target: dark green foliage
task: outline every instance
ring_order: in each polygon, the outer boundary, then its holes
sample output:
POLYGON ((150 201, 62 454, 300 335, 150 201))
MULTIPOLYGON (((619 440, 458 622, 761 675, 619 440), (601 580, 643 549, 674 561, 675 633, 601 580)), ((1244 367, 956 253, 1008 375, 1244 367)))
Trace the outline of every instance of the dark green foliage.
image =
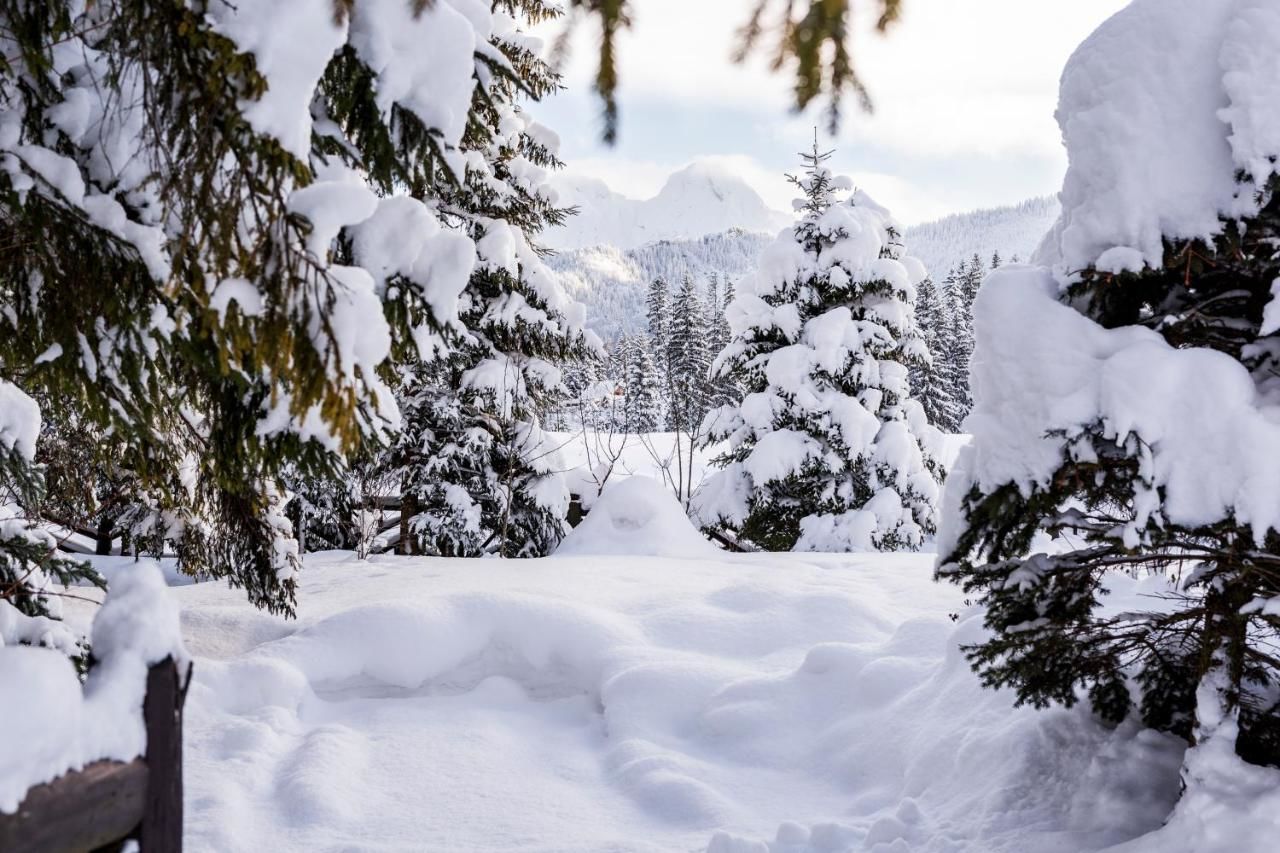
MULTIPOLYGON (((0 603, 8 602, 26 616, 50 616, 48 598, 42 591, 43 581, 51 579, 67 586, 86 583, 103 588, 104 583, 100 575, 85 562, 67 558, 51 548, 47 537, 37 533, 21 519, 0 516, 0 603)), ((6 450, 0 447, 0 504, 13 503, 23 506, 39 506, 44 496, 44 483, 41 471, 30 463, 17 448, 6 450)))

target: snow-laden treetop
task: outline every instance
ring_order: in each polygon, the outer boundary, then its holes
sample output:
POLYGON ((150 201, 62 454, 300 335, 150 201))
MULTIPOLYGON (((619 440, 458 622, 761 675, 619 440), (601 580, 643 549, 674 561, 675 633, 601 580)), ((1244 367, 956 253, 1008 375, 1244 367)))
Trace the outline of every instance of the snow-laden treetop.
POLYGON ((1163 262, 1163 238, 1211 238, 1221 231, 1221 217, 1241 218, 1258 212, 1256 192, 1277 169, 1280 134, 1280 4, 1272 0, 1136 0, 1103 25, 1077 49, 1064 70, 1057 116, 1070 162, 1061 195, 1063 215, 1038 251, 1037 262, 1053 267, 1062 279, 1093 265, 1107 271, 1136 270, 1163 262), (1237 173, 1246 173, 1248 180, 1237 184, 1237 173))
MULTIPOLYGON (((1102 438, 1119 443, 1136 436, 1141 446, 1141 468, 1133 496, 1134 517, 1117 528, 1132 548, 1151 519, 1193 528, 1229 519, 1250 529, 1257 542, 1280 527, 1280 406, 1267 370, 1252 373, 1249 364, 1275 345, 1267 340, 1280 326, 1274 298, 1258 328, 1236 320, 1255 340, 1239 354, 1167 339, 1162 327, 1204 310, 1213 294, 1203 292, 1187 311, 1158 302, 1117 321, 1081 306, 1098 304, 1097 290, 1067 306, 1061 293, 1091 267, 1103 274, 1162 270, 1168 243, 1201 239, 1211 246, 1227 225, 1258 217, 1269 200, 1267 186, 1280 169, 1280 4, 1272 0, 1137 0, 1098 29, 1072 56, 1063 75, 1058 113, 1070 162, 1061 196, 1064 212, 1036 255, 1043 268, 1009 266, 988 277, 978 298, 973 382, 978 403, 965 428, 976 436, 949 479, 940 554, 952 549, 964 523, 959 507, 972 487, 988 494, 1009 483, 1025 495, 1048 487, 1065 458, 1083 459, 1095 450, 1076 443, 1088 428, 1099 424, 1102 438)), ((1118 277, 1108 287, 1136 287, 1118 277)))

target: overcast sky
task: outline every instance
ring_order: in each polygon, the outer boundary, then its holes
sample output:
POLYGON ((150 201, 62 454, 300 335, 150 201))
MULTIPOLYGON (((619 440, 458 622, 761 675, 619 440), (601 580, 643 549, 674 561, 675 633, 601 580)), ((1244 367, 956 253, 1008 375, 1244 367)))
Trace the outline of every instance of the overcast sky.
MULTIPOLYGON (((1074 47, 1099 24, 1125 4, 1125 0, 906 0, 904 20, 885 37, 864 30, 853 45, 856 64, 876 103, 875 115, 862 114, 850 101, 837 139, 822 134, 823 145, 838 149, 833 168, 852 177, 907 223, 1057 192, 1066 164, 1054 116, 1059 73, 1074 47)), ((808 146, 814 124, 824 124, 818 110, 797 117, 790 109, 788 75, 770 75, 760 62, 738 67, 728 61, 736 31, 755 0, 634 0, 635 27, 621 41, 621 137, 614 149, 599 144, 599 106, 589 92, 597 33, 588 23, 579 27, 565 72, 569 91, 537 107, 538 118, 560 134, 569 172, 601 178, 620 193, 639 198, 653 196, 669 173, 695 160, 717 159, 751 183, 772 206, 787 210, 791 193, 781 174, 797 167, 796 152, 808 146)))

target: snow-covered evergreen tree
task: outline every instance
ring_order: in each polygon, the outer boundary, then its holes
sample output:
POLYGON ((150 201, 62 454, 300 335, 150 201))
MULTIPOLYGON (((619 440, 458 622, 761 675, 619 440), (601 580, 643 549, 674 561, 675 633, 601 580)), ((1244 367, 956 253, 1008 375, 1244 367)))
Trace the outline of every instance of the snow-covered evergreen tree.
MULTIPOLYGON (((447 222, 471 238, 476 248, 476 267, 462 294, 455 342, 449 356, 421 362, 411 369, 403 387, 406 430, 390 460, 402 472, 403 490, 417 514, 408 523, 416 547, 421 553, 467 556, 494 554, 513 558, 549 554, 565 532, 569 495, 537 416, 564 397, 560 364, 583 357, 591 345, 583 329, 582 307, 570 301, 542 258, 535 241, 538 231, 564 217, 547 185, 548 170, 559 166, 554 135, 533 121, 519 101, 525 94, 537 99, 555 92, 559 79, 512 20, 510 28, 495 31, 489 43, 501 58, 488 85, 477 89, 462 147, 466 179, 443 196, 441 208, 447 222)), ((523 0, 509 9, 528 24, 554 15, 554 7, 538 0, 523 0)))
POLYGON ((660 427, 662 409, 661 382, 658 372, 649 351, 647 338, 640 336, 631 336, 625 339, 626 354, 625 379, 625 421, 628 433, 641 434, 657 431, 660 427))
MULTIPOLYGON (((706 284, 705 296, 703 302, 706 315, 705 326, 710 336, 709 340, 714 344, 715 338, 723 313, 723 307, 720 290, 720 278, 718 273, 713 272, 707 279, 706 284)), ((712 351, 718 352, 718 348, 712 351)))
POLYGON ((651 280, 646 298, 646 314, 649 351, 654 362, 661 389, 662 408, 659 427, 663 429, 670 429, 671 354, 669 345, 671 334, 671 310, 669 285, 663 277, 659 276, 651 280))
MULTIPOLYGON (((743 398, 743 390, 737 374, 732 371, 717 371, 709 369, 708 410, 717 410, 722 407, 736 405, 743 398)), ((715 318, 709 334, 710 342, 709 351, 716 356, 727 347, 732 337, 728 319, 728 307, 735 299, 735 289, 732 280, 726 278, 721 310, 715 318)))
POLYGON ((976 254, 966 263, 962 263, 953 277, 948 279, 951 316, 951 331, 949 343, 950 361, 954 378, 954 398, 959 408, 961 421, 968 413, 973 405, 970 383, 970 364, 974 347, 973 306, 986 271, 981 259, 976 254))
POLYGON ((177 552, 185 570, 242 585, 254 603, 288 613, 300 559, 283 511, 285 471, 324 476, 339 455, 384 438, 399 416, 383 373, 393 353, 439 354, 475 257, 470 234, 442 229, 440 200, 466 170, 460 147, 476 93, 512 75, 485 40, 503 37, 509 15, 470 3, 340 3, 322 11, 305 4, 56 0, 1 9, 6 61, 0 69, 0 202, 9 234, 0 258, 0 374, 42 398, 64 401, 113 440, 95 448, 135 484, 127 535, 177 552))
POLYGON ((692 278, 686 275, 672 300, 670 333, 668 345, 669 425, 670 430, 692 434, 696 433, 709 406, 709 369, 711 360, 707 326, 707 314, 692 278))
POLYGON ((919 400, 931 424, 945 432, 957 432, 963 415, 956 397, 958 383, 953 363, 951 342, 954 326, 948 304, 930 279, 926 278, 917 287, 915 308, 917 325, 930 353, 929 359, 922 359, 911 370, 912 394, 919 400))
POLYGON ((792 233, 781 236, 766 252, 748 291, 737 296, 729 312, 735 338, 716 360, 715 371, 739 375, 747 394, 738 405, 725 407, 707 416, 711 441, 728 440, 731 449, 717 462, 724 468, 694 498, 694 512, 706 527, 732 530, 743 539, 770 550, 832 550, 918 548, 935 525, 938 468, 934 460, 940 435, 910 395, 908 370, 928 355, 914 322, 915 286, 926 277, 921 264, 901 255, 900 232, 885 210, 861 193, 840 201, 837 192, 851 188, 847 179, 833 176, 817 146, 804 156, 805 174, 791 179, 804 195, 796 204, 803 216, 792 233))
POLYGON ((659 277, 652 280, 649 286, 646 302, 647 329, 652 352, 656 355, 665 352, 669 340, 671 323, 669 286, 665 279, 659 277))
POLYGON ((1274 110, 1275 75, 1256 60, 1280 49, 1280 19, 1268 4, 1216 7, 1215 25, 1188 29, 1181 11, 1160 0, 1139 0, 1113 18, 1072 57, 1063 76, 1059 115, 1071 163, 1063 190, 1064 216, 1043 244, 1035 267, 1001 269, 989 277, 978 300, 973 444, 963 451, 947 492, 948 515, 939 543, 940 573, 980 598, 988 631, 967 653, 987 684, 1014 689, 1020 703, 1071 705, 1085 698, 1108 721, 1139 713, 1146 726, 1183 735, 1199 747, 1186 752, 1183 779, 1192 790, 1216 776, 1230 788, 1235 767, 1221 761, 1233 751, 1250 760, 1280 765, 1280 614, 1280 519, 1277 408, 1280 320, 1276 297, 1280 271, 1280 134, 1258 132, 1274 110), (1150 607, 1117 613, 1105 603, 1110 588, 1135 576, 1149 589, 1150 607), (1161 43, 1160 54, 1128 49, 1136 43, 1161 43), (1153 162, 1168 180, 1150 180, 1153 162))

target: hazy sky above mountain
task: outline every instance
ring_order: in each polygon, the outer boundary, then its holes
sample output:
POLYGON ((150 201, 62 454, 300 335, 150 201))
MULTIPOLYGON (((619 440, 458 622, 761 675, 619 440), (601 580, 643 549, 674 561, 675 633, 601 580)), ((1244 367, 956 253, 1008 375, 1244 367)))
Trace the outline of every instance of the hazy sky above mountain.
MULTIPOLYGON (((874 115, 863 114, 850 100, 837 138, 820 133, 823 146, 838 149, 832 165, 881 200, 906 223, 1056 192, 1067 164, 1054 116, 1060 71, 1072 51, 1096 26, 1124 5, 1126 0, 906 0, 903 22, 883 38, 863 27, 854 45, 856 64, 877 105, 874 115)), ((790 110, 789 76, 768 74, 762 62, 736 67, 729 60, 736 32, 755 0, 637 0, 633 28, 621 41, 621 139, 613 149, 599 143, 599 105, 590 92, 597 33, 587 22, 576 30, 565 72, 569 91, 537 107, 537 116, 561 135, 569 173, 602 178, 616 191, 639 199, 655 194, 669 173, 695 160, 714 159, 745 178, 774 208, 787 209, 792 194, 781 173, 797 168, 797 152, 808 145, 815 124, 826 124, 818 108, 798 116, 790 110)))

